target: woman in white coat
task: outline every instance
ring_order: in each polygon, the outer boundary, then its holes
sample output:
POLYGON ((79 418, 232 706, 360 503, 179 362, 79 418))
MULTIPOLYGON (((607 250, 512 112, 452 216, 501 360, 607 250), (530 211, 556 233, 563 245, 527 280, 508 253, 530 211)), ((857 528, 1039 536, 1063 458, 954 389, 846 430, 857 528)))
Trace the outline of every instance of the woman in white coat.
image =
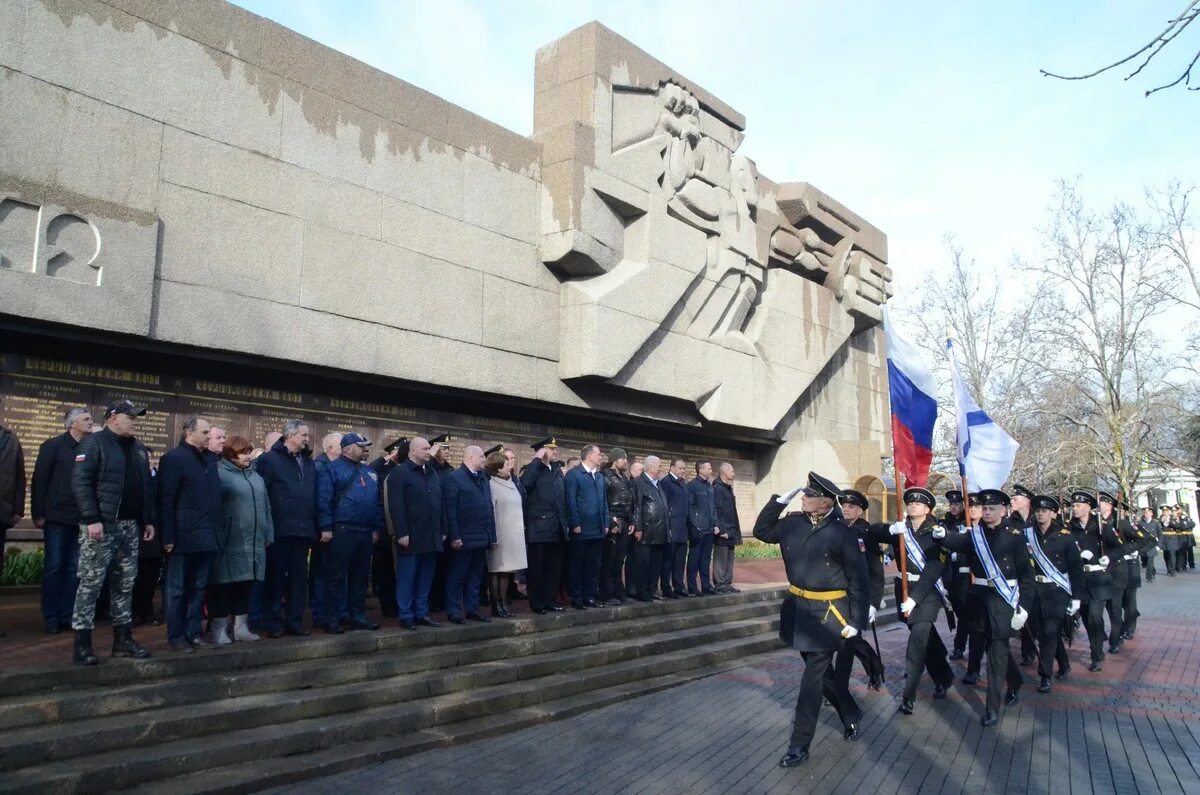
POLYGON ((497 542, 487 550, 487 561, 492 599, 492 615, 498 617, 512 617, 504 597, 507 593, 510 580, 514 573, 527 567, 523 502, 522 496, 513 477, 512 466, 502 452, 494 452, 485 459, 485 468, 491 476, 491 492, 495 519, 497 542))

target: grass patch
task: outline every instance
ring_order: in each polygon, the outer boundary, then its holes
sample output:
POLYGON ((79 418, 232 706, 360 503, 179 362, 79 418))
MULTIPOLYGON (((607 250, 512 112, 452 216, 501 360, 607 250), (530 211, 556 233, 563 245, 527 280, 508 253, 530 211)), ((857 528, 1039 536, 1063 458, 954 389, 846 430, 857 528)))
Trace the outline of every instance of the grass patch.
POLYGON ((0 576, 0 586, 34 585, 41 583, 44 567, 44 551, 40 549, 29 551, 21 551, 13 549, 5 557, 3 572, 0 576))
POLYGON ((742 545, 735 548, 735 559, 749 559, 753 560, 770 559, 782 559, 780 546, 776 544, 766 544, 755 539, 744 541, 742 545))

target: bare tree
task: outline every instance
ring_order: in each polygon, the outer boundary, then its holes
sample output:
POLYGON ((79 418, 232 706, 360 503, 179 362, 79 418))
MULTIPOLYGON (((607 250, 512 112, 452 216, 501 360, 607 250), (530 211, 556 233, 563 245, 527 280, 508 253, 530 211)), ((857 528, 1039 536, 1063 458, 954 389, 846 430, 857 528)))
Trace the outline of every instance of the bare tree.
MULTIPOLYGON (((1042 75, 1065 80, 1085 80, 1141 59, 1140 63, 1123 80, 1129 80, 1140 73, 1193 22, 1200 17, 1200 0, 1191 0, 1179 15, 1167 21, 1165 29, 1136 51, 1116 61, 1089 73, 1071 76, 1053 73, 1043 69, 1039 70, 1042 75)), ((1182 83, 1191 91, 1200 90, 1200 86, 1191 86, 1190 82, 1192 70, 1200 59, 1199 49, 1190 60, 1179 76, 1174 80, 1145 91, 1147 97, 1159 91, 1177 86, 1182 83)))

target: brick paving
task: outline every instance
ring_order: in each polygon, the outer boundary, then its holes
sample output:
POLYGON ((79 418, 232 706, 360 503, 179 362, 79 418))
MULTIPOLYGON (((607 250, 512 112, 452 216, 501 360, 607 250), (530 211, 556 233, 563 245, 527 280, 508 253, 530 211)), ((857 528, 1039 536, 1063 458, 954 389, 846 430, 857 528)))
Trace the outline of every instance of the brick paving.
MULTIPOLYGON (((1140 591, 1142 617, 1136 638, 1106 660, 1103 673, 1088 674, 1086 641, 1081 630, 1074 643, 1072 676, 1049 695, 1037 695, 1030 668, 1019 706, 1003 711, 999 728, 980 728, 985 682, 971 688, 957 683, 946 701, 933 702, 927 678, 922 685, 914 717, 897 715, 906 629, 895 624, 879 632, 888 673, 886 692, 868 692, 860 678, 851 686, 865 713, 862 740, 847 745, 832 710, 825 709, 808 765, 786 771, 775 765, 787 742, 802 662, 796 653, 784 651, 758 657, 744 665, 680 687, 497 738, 433 751, 280 790, 291 793, 410 792, 734 793, 791 792, 878 794, 887 793, 1200 793, 1200 640, 1194 606, 1200 604, 1200 577, 1192 571, 1174 579, 1160 578, 1140 591)), ((952 663, 961 677, 963 663, 952 663)))

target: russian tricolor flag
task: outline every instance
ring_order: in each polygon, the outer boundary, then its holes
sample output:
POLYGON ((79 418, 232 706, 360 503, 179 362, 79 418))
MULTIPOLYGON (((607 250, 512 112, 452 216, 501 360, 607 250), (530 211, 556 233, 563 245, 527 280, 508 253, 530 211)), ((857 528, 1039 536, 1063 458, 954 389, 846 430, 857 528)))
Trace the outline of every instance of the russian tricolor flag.
POLYGON ((897 471, 904 476, 907 487, 924 487, 927 481, 932 460, 933 432, 937 414, 936 384, 932 371, 915 345, 897 334, 884 307, 884 326, 887 348, 893 448, 897 471))

